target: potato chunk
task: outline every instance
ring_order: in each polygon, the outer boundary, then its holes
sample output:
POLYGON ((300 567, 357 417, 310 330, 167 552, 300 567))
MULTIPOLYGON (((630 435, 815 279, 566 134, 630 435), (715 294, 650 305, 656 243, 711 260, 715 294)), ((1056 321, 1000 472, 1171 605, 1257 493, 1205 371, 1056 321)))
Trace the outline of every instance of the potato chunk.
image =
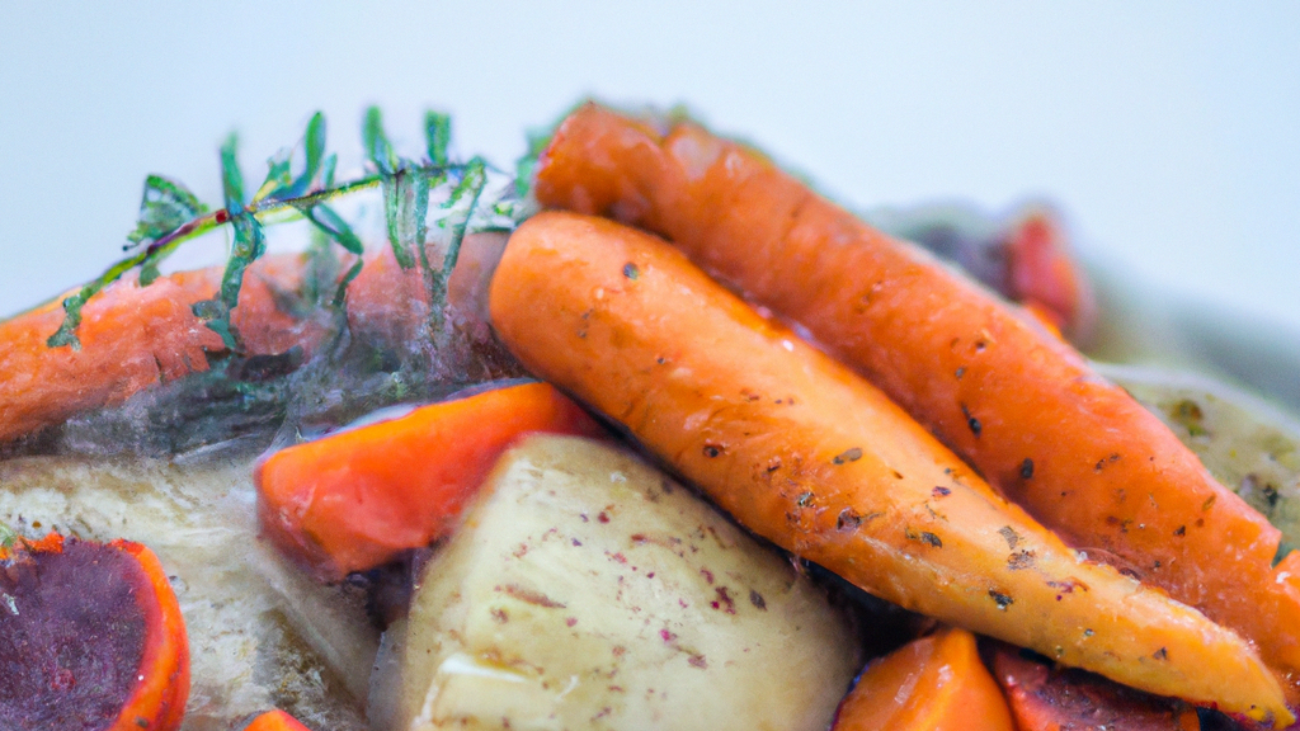
POLYGON ((509 729, 825 729, 860 663, 858 643, 843 617, 788 563, 738 529, 698 497, 626 452, 582 438, 536 435, 504 455, 454 537, 425 568, 403 637, 387 638, 400 662, 400 697, 391 728, 415 731, 446 728, 509 729))

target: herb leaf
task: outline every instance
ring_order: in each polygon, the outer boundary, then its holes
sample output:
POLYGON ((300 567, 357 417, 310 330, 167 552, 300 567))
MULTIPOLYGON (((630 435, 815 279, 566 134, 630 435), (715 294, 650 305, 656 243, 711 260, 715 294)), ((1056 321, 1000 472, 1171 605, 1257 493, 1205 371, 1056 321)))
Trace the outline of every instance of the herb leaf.
POLYGON ((429 161, 436 167, 446 167, 449 161, 448 151, 451 135, 451 120, 449 115, 431 110, 426 112, 425 121, 426 146, 429 161))

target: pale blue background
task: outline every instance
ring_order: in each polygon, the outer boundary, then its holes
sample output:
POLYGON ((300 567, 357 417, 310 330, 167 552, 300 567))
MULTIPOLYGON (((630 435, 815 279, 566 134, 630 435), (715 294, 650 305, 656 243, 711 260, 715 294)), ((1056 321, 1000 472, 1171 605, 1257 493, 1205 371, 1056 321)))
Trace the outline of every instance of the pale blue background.
POLYGON ((508 162, 522 150, 522 128, 547 121, 585 93, 625 102, 686 103, 719 129, 744 135, 804 171, 844 202, 861 207, 961 198, 1001 211, 1030 195, 1047 196, 1064 206, 1087 253, 1136 273, 1142 282, 1300 329, 1300 3, 957 3, 625 2, 399 3, 376 2, 206 3, 147 2, 123 11, 117 3, 4 4, 0 25, 0 314, 13 312, 94 275, 112 260, 133 221, 143 176, 155 171, 181 178, 211 201, 219 197, 216 145, 231 128, 242 131, 248 176, 262 175, 262 159, 296 138, 312 109, 327 111, 335 143, 356 164, 359 113, 369 102, 383 104, 397 137, 418 151, 420 109, 433 104, 456 113, 457 149, 508 162))

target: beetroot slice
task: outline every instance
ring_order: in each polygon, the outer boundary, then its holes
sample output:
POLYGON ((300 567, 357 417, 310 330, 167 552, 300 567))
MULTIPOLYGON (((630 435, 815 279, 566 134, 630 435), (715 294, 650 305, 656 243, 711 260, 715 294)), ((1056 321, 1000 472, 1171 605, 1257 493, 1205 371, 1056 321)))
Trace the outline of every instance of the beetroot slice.
POLYGON ((139 561, 120 549, 85 541, 47 539, 0 557, 0 729, 61 729, 93 731, 110 727, 132 697, 145 655, 149 626, 139 596, 154 589, 139 561))

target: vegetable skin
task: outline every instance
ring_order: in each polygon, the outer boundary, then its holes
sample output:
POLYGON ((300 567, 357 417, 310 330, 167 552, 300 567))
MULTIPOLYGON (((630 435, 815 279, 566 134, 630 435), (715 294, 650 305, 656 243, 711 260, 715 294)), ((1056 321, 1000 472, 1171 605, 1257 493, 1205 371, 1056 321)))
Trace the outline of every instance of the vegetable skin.
POLYGON ((802 326, 824 347, 856 368, 976 468, 1002 492, 1075 547, 1106 560, 1250 638, 1286 685, 1292 703, 1300 700, 1300 604, 1271 568, 1280 533, 1235 495, 1217 483, 1188 449, 1120 388, 1093 373, 1082 356, 1023 311, 1001 301, 907 243, 886 237, 819 196, 756 152, 685 121, 661 130, 589 103, 564 120, 541 158, 536 191, 542 205, 607 216, 663 235, 728 286, 802 326))
POLYGON ((258 715, 243 731, 311 731, 306 727, 289 714, 279 710, 274 710, 258 715))
POLYGON ((397 418, 349 430, 278 451, 256 466, 261 528, 279 548, 305 565, 321 580, 336 581, 352 572, 372 569, 393 559, 404 550, 426 546, 450 532, 465 502, 472 497, 501 453, 525 433, 540 431, 598 436, 603 430, 583 410, 547 383, 525 383, 425 406, 397 418))
POLYGON ((619 423, 752 531, 890 601, 981 633, 996 636, 1146 690, 1291 722, 1277 683, 1242 639, 1157 590, 1147 589, 1108 566, 1086 562, 1012 504, 1007 503, 880 391, 732 296, 663 241, 608 221, 565 213, 541 213, 514 233, 492 282, 489 310, 498 333, 523 364, 619 423))

